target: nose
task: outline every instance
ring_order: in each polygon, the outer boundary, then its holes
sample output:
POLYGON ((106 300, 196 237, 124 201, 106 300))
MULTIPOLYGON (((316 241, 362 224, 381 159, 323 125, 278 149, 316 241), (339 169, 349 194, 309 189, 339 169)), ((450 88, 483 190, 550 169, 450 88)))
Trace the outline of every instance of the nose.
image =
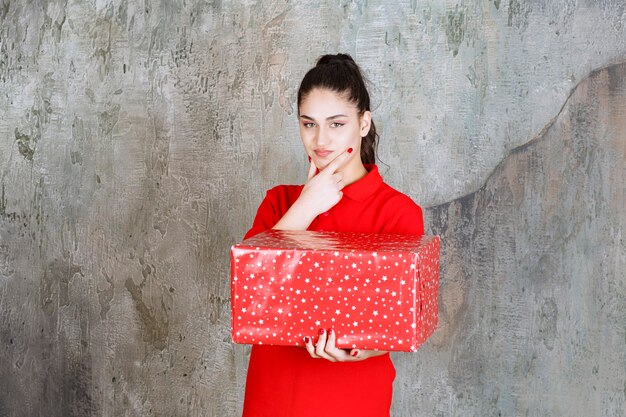
POLYGON ((323 127, 319 127, 317 130, 315 139, 316 147, 321 148, 325 148, 331 141, 330 132, 328 132, 328 130, 323 127))

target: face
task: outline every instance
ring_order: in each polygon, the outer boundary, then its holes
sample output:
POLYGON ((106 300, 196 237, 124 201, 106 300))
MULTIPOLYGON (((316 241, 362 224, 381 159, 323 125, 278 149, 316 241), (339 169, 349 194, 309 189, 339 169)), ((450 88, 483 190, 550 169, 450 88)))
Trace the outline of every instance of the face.
POLYGON ((329 90, 315 88, 302 101, 299 109, 300 113, 299 123, 301 139, 307 153, 312 159, 318 169, 322 170, 326 165, 341 153, 352 146, 353 150, 349 159, 339 171, 347 169, 354 169, 358 164, 362 165, 360 153, 361 138, 367 135, 370 127, 371 114, 368 110, 359 116, 357 107, 341 95, 329 90))

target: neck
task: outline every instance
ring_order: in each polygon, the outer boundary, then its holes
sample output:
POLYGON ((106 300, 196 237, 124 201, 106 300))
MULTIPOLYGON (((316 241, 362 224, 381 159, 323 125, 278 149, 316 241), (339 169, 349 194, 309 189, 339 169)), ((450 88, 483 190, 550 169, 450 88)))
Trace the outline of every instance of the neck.
POLYGON ((365 176, 368 172, 360 158, 357 159, 355 158, 350 165, 346 166, 344 169, 339 171, 344 172, 344 177, 343 179, 345 186, 349 185, 359 180, 365 176))

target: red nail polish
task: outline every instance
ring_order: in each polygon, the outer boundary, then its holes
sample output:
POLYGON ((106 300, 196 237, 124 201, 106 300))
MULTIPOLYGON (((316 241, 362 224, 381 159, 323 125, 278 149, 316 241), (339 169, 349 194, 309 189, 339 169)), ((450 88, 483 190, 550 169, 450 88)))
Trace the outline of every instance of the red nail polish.
POLYGON ((358 355, 358 351, 354 351, 352 354, 352 356, 356 357, 358 355))
POLYGON ((353 149, 351 146, 350 148, 348 148, 347 152, 350 153, 354 150, 353 149))
POLYGON ((328 333, 329 335, 333 333, 333 329, 331 327, 329 330, 328 328, 328 333))
POLYGON ((310 338, 307 336, 303 339, 306 341, 304 342, 308 344, 310 342, 310 338))
POLYGON ((309 155, 308 157, 309 163, 311 161, 311 157, 309 155))
POLYGON ((322 335, 324 334, 324 329, 320 329, 319 334, 322 335))

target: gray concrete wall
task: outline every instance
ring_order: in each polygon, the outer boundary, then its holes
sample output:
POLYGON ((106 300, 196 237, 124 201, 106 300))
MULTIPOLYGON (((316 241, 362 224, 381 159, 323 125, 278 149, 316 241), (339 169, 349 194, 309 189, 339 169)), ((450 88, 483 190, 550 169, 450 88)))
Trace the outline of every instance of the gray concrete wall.
POLYGON ((43 1, 0 3, 0 377, 0 416, 237 416, 241 409, 249 347, 230 344, 228 248, 245 234, 265 190, 278 183, 302 183, 306 174, 306 157, 299 142, 294 100, 300 78, 321 53, 342 51, 351 53, 370 78, 385 179, 426 208, 427 229, 443 236, 439 330, 416 354, 392 353, 398 373, 394 388, 393 416, 626 416, 626 280, 625 207, 626 153, 626 3, 622 0, 577 1, 561 0, 354 2, 215 2, 43 1))

